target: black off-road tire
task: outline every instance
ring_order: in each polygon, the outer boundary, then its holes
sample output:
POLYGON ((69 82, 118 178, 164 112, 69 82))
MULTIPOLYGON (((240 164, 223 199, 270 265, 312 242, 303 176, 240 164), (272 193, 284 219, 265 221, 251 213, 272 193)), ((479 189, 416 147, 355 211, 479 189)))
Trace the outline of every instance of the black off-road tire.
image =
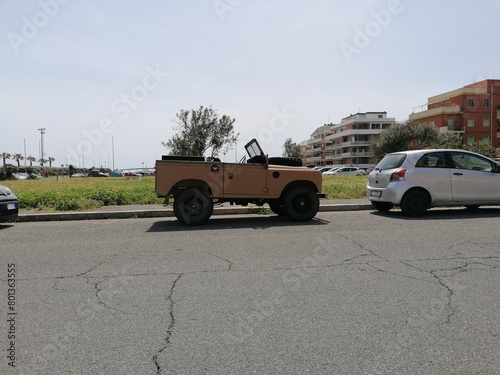
POLYGON ((302 166, 302 161, 300 158, 286 157, 269 157, 268 159, 268 163, 273 165, 288 166, 302 166))
POLYGON ((269 201, 268 204, 272 212, 279 216, 284 216, 285 214, 284 209, 280 201, 269 201))
POLYGON ((395 205, 389 202, 385 202, 371 201, 372 206, 378 211, 381 212, 387 212, 391 210, 394 206, 395 205))
POLYGON ((309 221, 316 215, 319 209, 319 199, 316 193, 316 191, 309 187, 305 186, 298 186, 293 188, 292 188, 284 194, 282 202, 284 213, 289 218, 294 221, 309 221))
POLYGON ((186 225, 190 226, 201 225, 208 221, 213 212, 213 201, 210 195, 206 189, 192 188, 189 188, 181 191, 174 197, 174 202, 173 206, 175 215, 178 220, 186 225))
POLYGON ((400 207, 403 213, 407 216, 416 217, 421 216, 426 213, 430 203, 427 195, 423 192, 419 190, 414 190, 405 194, 401 202, 400 207))

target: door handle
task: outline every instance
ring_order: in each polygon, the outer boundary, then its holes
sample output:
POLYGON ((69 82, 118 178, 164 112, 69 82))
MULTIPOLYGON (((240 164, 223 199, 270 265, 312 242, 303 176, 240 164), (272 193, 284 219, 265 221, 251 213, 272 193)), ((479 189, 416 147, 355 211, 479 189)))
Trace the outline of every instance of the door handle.
POLYGON ((455 172, 457 173, 453 173, 453 175, 460 176, 464 175, 462 174, 464 173, 455 172))

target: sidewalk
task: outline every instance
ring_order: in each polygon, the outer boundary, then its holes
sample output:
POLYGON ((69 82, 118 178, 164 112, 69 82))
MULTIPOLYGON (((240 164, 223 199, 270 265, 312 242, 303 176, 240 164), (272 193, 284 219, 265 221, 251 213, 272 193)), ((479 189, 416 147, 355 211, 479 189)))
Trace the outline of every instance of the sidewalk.
MULTIPOLYGON (((98 209, 86 211, 48 212, 20 212, 16 222, 55 221, 84 220, 116 219, 135 218, 174 217, 172 206, 154 205, 127 205, 125 206, 105 206, 98 209)), ((343 200, 321 200, 319 211, 344 211, 365 210, 372 209, 370 202, 366 199, 347 199, 343 200)), ((225 203, 220 206, 215 206, 213 215, 257 214, 268 206, 260 207, 252 205, 247 207, 239 206, 232 206, 227 203, 225 203)))

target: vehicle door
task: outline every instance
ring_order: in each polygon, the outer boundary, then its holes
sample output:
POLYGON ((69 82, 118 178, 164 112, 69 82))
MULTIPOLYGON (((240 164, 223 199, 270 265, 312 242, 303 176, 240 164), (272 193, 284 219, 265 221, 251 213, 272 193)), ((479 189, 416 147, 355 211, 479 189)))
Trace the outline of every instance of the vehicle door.
POLYGON ((421 186, 426 188, 431 194, 433 202, 452 202, 453 200, 451 188, 450 167, 451 162, 446 152, 440 151, 436 152, 429 152, 421 156, 415 164, 415 168, 411 177, 411 184, 414 186, 421 186))
POLYGON ((489 160, 478 155, 457 151, 449 152, 455 168, 451 170, 452 193, 454 201, 459 202, 500 202, 500 174, 496 169, 496 164, 489 160))
POLYGON ((265 196, 267 192, 267 179, 266 177, 268 169, 266 164, 254 163, 224 163, 224 174, 223 183, 224 195, 239 197, 258 197, 265 196))

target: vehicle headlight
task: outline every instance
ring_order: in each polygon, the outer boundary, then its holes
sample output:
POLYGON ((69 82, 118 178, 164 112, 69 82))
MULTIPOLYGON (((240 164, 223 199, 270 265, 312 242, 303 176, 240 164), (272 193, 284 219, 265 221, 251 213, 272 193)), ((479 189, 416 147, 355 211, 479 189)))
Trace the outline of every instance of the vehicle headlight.
POLYGON ((5 187, 1 187, 3 188, 0 188, 0 194, 7 196, 12 194, 12 192, 9 188, 5 187))

